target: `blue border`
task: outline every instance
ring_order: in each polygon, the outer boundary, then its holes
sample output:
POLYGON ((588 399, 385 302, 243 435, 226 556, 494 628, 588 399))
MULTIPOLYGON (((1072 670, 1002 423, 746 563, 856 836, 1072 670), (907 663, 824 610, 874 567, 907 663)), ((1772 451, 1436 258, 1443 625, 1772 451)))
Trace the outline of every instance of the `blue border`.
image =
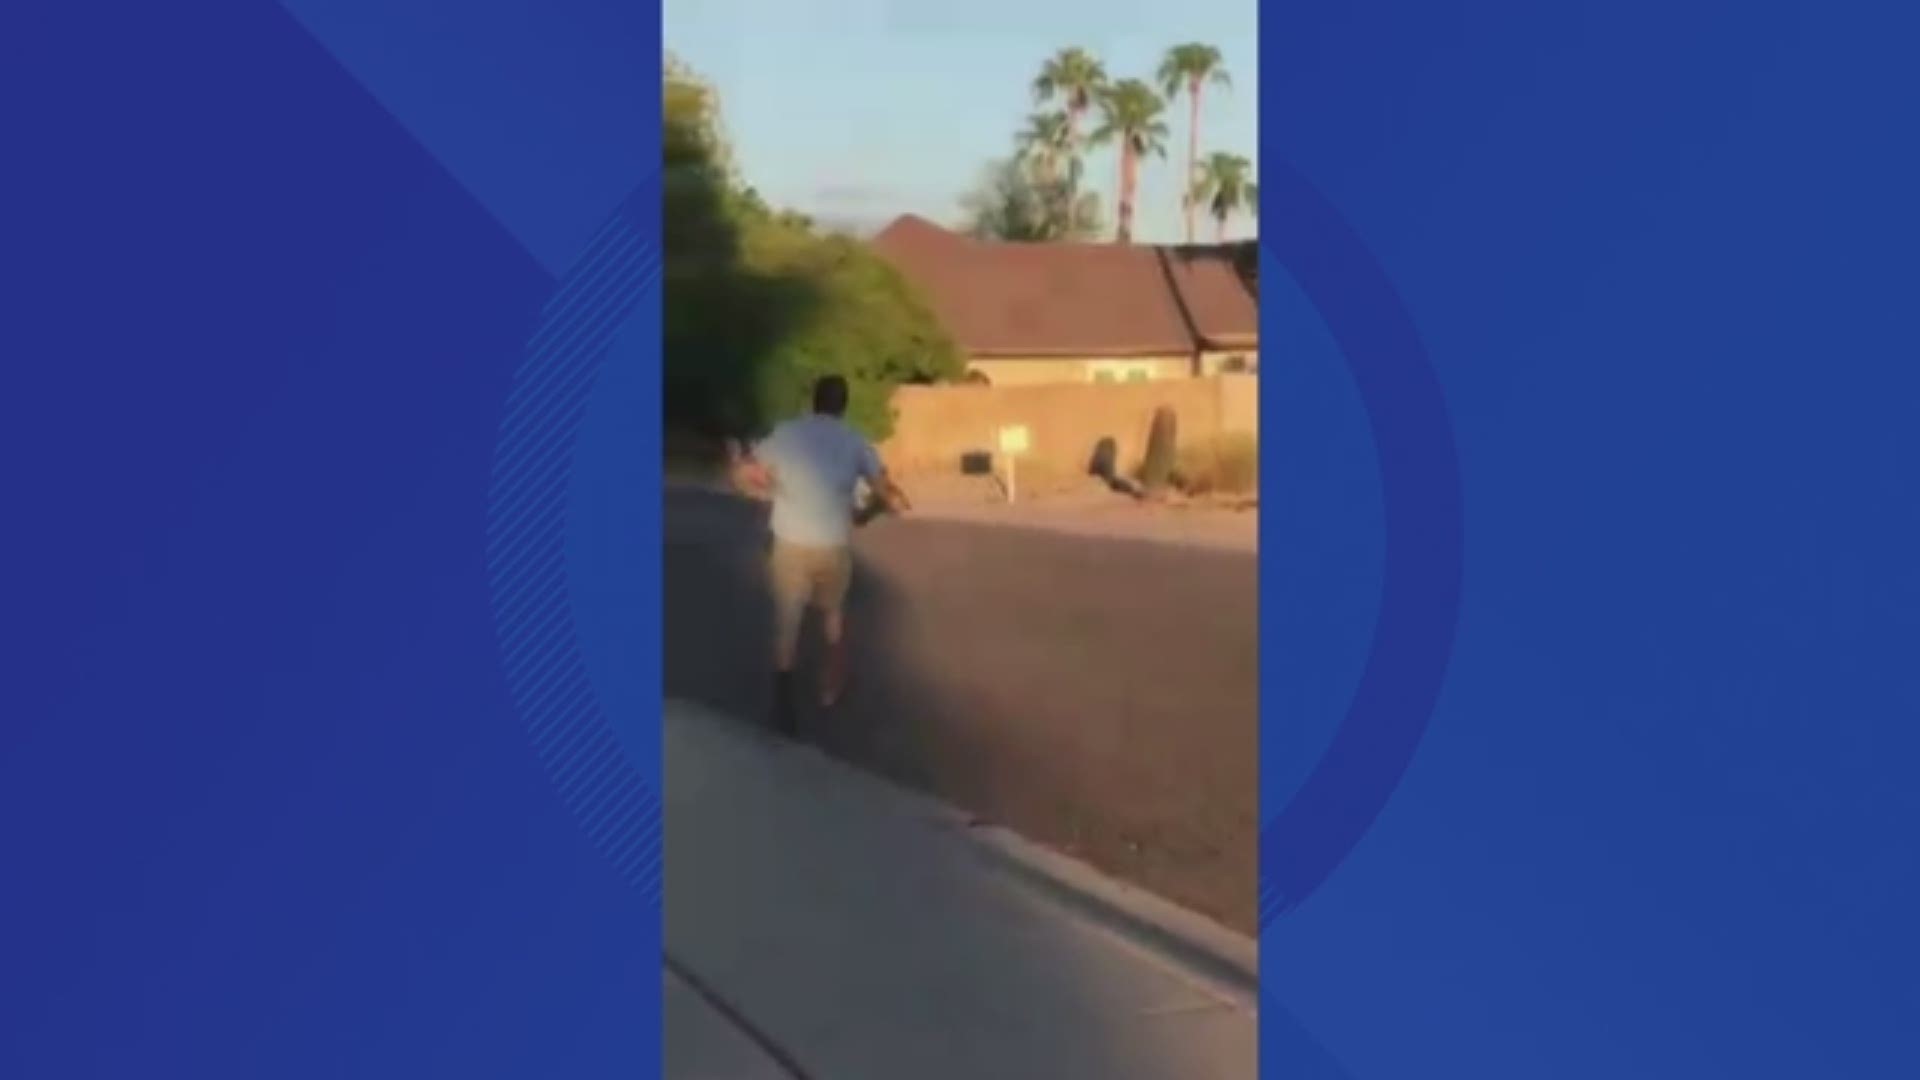
MULTIPOLYGON (((604 732, 563 719, 545 693, 579 673, 527 621, 551 613, 491 591, 533 565, 552 570, 550 493, 526 483, 551 464, 529 438, 557 419, 539 373, 586 375, 581 353, 529 353, 544 316, 572 304, 593 270, 569 265, 624 200, 634 236, 658 235, 641 179, 658 167, 659 8, 623 0, 209 0, 197 3, 0 6, 8 184, 0 205, 7 287, 0 431, 11 521, 0 578, 7 659, 0 719, 0 1077, 649 1076, 660 1068, 657 759, 615 760, 604 732)), ((658 289, 642 289, 629 314, 644 324, 658 289)))
POLYGON ((1406 2, 1295 6, 1261 13, 1263 304, 1262 771, 1263 1069, 1280 1077, 1889 1077, 1920 1074, 1911 1020, 1920 1005, 1920 858, 1915 857, 1920 656, 1920 424, 1915 424, 1920 154, 1890 133, 1912 127, 1914 11, 1889 4, 1406 2))

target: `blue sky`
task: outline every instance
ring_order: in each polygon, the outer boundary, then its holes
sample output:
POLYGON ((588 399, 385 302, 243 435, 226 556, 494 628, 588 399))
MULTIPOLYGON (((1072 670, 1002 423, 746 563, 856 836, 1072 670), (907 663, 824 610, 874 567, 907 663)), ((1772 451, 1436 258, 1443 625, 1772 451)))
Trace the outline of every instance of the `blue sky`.
MULTIPOLYGON (((1166 46, 1200 40, 1220 47, 1235 85, 1206 99, 1201 147, 1255 156, 1257 141, 1257 0, 972 0, 664 0, 665 46, 716 85, 741 171, 770 201, 838 221, 882 222, 908 210, 947 223, 958 219, 958 202, 991 160, 1011 150, 1013 134, 1033 107, 1028 88, 1042 60, 1062 45, 1080 45, 1102 57, 1112 74, 1150 79, 1166 46)), ((1185 101, 1170 110, 1169 157, 1144 169, 1136 236, 1147 241, 1179 240, 1178 179, 1186 145, 1185 101)), ((1109 150, 1089 158, 1089 184, 1100 191, 1110 221, 1118 166, 1109 150)), ((1254 223, 1240 220, 1229 235, 1250 235, 1254 223)))

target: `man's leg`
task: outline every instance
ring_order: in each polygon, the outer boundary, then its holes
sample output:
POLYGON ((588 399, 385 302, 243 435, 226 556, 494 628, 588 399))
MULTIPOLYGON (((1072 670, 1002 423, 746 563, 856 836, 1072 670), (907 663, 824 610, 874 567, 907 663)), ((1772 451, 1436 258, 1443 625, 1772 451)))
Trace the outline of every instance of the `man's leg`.
POLYGON ((851 578, 851 554, 849 549, 841 549, 820 569, 815 588, 815 601, 821 612, 823 635, 825 642, 825 659, 820 688, 820 699, 823 706, 831 706, 837 703, 845 689, 848 671, 845 606, 851 578))
POLYGON ((799 638, 810 588, 808 569, 800 553, 776 542, 770 560, 770 581, 773 603, 774 624, 773 657, 773 725, 781 734, 794 735, 798 729, 794 676, 799 638))

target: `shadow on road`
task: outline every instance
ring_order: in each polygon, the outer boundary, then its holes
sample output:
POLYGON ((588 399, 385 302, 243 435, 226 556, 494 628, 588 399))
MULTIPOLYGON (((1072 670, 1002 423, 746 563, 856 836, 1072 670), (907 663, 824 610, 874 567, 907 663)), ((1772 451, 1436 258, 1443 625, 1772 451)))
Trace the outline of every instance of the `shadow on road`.
MULTIPOLYGON (((860 531, 849 621, 855 683, 834 710, 803 707, 803 736, 837 757, 931 794, 1252 934, 1257 892, 1257 576, 1252 555, 944 522, 886 518, 860 531)), ((772 623, 762 570, 767 543, 762 505, 712 493, 674 492, 665 515, 665 692, 758 722, 771 707, 766 658, 772 623)), ((818 631, 809 625, 803 657, 810 670, 818 657, 818 631)), ((803 700, 811 701, 813 683, 803 674, 803 700)))

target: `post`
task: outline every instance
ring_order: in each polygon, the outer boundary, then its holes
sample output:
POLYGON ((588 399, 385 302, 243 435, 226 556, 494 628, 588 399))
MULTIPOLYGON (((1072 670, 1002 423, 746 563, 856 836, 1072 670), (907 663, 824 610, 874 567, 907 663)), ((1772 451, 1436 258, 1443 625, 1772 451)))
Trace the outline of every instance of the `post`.
POLYGON ((999 428, 998 441, 1000 451, 1006 462, 1006 473, 1007 495, 1009 504, 1013 503, 1016 497, 1017 469, 1016 460, 1030 448, 1030 435, 1025 425, 1010 425, 999 428))

